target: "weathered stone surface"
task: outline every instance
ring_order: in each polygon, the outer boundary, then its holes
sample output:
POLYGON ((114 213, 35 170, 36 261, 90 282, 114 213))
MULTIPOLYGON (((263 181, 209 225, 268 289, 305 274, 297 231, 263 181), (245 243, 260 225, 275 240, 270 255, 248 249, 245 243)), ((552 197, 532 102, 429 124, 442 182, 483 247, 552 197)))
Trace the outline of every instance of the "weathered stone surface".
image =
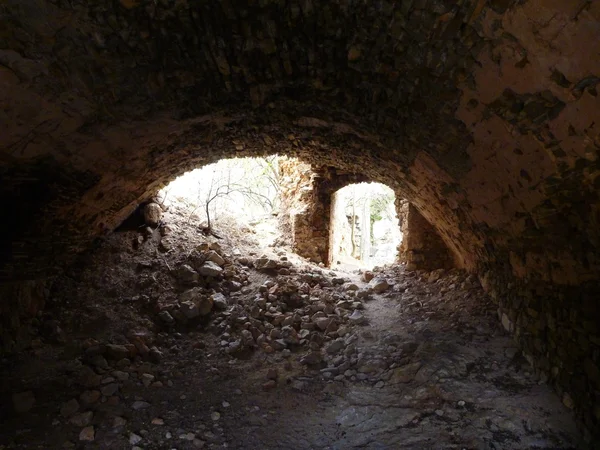
POLYGON ((213 262, 211 261, 207 261, 198 269, 198 273, 203 276, 216 277, 221 275, 223 271, 223 269, 213 262))
POLYGON ((162 211, 161 207, 157 204, 151 202, 144 206, 143 211, 143 215, 145 223, 149 226, 154 227, 159 226, 162 216, 162 211))
POLYGON ((212 297, 204 294, 200 288, 193 288, 182 293, 179 298, 182 309, 182 313, 188 318, 193 318, 199 316, 203 316, 207 315, 211 312, 213 305, 213 301, 212 297))
POLYGON ((186 264, 184 264, 178 268, 177 273, 177 277, 181 282, 185 284, 189 284, 194 283, 198 281, 198 274, 193 268, 186 264))
MULTIPOLYGON (((589 429, 600 427, 593 412, 595 397, 584 364, 588 358, 598 364, 596 345, 580 345, 593 334, 580 329, 581 317, 598 319, 597 297, 600 272, 598 216, 600 212, 598 152, 600 114, 598 40, 599 3, 534 0, 523 2, 415 2, 309 5, 297 1, 245 3, 46 2, 27 0, 7 2, 2 13, 3 47, 0 59, 2 153, 0 193, 12 218, 2 223, 0 330, 3 349, 15 349, 28 340, 27 325, 45 302, 44 282, 95 240, 114 229, 164 182, 189 169, 223 157, 281 153, 300 156, 320 167, 334 167, 338 176, 345 171, 387 184, 401 197, 410 201, 450 250, 455 264, 478 273, 485 288, 497 299, 501 317, 505 315, 522 349, 550 382, 571 395, 575 410, 589 429), (210 17, 215 26, 198 25, 196 17, 210 17)), ((313 222, 307 254, 326 262, 328 209, 298 213, 297 225, 313 222)))
POLYGON ((389 287, 390 286, 388 282, 385 278, 377 277, 375 278, 374 278, 369 282, 368 287, 372 289, 374 293, 382 293, 386 291, 389 287))
POLYGON ((225 259, 215 251, 211 250, 206 256, 207 261, 211 261, 221 267, 225 264, 225 259))
POLYGON ((215 308, 219 310, 223 310, 227 309, 228 305, 226 297, 221 293, 216 293, 211 296, 215 308))
POLYGON ((405 200, 400 199, 396 199, 396 205, 400 218, 403 239, 399 247, 398 261, 407 263, 407 270, 414 270, 419 269, 423 270, 448 269, 458 265, 453 254, 448 248, 446 244, 434 228, 421 214, 414 206, 405 200))
POLYGON ((94 441, 95 437, 95 430, 93 426, 85 426, 87 427, 83 428, 79 434, 79 440, 82 441, 94 441))

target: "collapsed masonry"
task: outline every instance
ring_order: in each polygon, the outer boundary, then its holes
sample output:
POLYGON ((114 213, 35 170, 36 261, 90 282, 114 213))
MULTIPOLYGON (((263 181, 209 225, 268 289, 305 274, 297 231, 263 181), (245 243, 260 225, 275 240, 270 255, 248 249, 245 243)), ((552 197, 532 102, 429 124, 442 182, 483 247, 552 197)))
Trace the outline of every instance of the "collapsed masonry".
MULTIPOLYGON (((284 237, 297 254, 315 263, 332 264, 332 250, 338 239, 331 224, 334 194, 343 187, 351 184, 370 181, 366 176, 354 173, 349 173, 327 166, 313 167, 309 164, 291 159, 283 159, 279 162, 282 173, 282 211, 280 217, 280 223, 284 237)), ((433 270, 442 268, 447 269, 460 266, 451 252, 434 228, 418 211, 413 205, 397 196, 396 209, 403 235, 403 241, 399 249, 398 262, 406 262, 408 270, 433 270)))

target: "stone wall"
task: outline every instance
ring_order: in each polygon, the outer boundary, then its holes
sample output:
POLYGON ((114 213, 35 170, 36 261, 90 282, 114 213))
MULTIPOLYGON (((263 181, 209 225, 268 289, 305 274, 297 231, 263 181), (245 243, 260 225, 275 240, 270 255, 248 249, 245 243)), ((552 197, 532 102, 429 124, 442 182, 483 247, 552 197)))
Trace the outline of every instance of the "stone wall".
POLYGON ((352 183, 364 181, 364 176, 346 172, 329 166, 318 166, 312 167, 308 164, 286 159, 280 165, 282 176, 282 209, 280 220, 281 228, 284 236, 297 254, 317 263, 330 264, 330 227, 332 200, 334 193, 342 187, 352 183))
POLYGON ((282 231, 284 241, 288 243, 295 253, 317 263, 327 261, 328 239, 323 235, 329 229, 323 221, 325 206, 320 203, 318 192, 318 177, 316 172, 312 170, 311 165, 292 159, 282 159, 280 163, 281 177, 281 197, 282 203, 280 217, 280 227, 282 231))
POLYGON ((433 227, 418 211, 413 205, 404 200, 396 201, 401 224, 401 230, 403 234, 403 239, 399 247, 398 261, 406 263, 407 270, 423 270, 448 269, 456 267, 455 258, 442 239, 433 227))

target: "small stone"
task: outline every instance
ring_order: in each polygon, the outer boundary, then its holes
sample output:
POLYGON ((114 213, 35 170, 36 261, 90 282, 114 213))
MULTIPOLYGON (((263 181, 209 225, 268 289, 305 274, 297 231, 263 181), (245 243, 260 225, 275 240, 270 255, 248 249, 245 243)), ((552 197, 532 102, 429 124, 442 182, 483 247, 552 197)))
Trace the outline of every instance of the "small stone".
POLYGON ((569 393, 564 392, 562 399, 562 404, 563 402, 564 406, 570 409, 573 409, 575 405, 573 400, 569 393))
POLYGON ((366 322, 366 319, 364 315, 358 310, 354 310, 352 314, 348 317, 349 321, 355 324, 362 324, 366 322))
POLYGON ((270 380, 262 384, 263 391, 264 390, 266 391, 274 389, 277 385, 277 384, 276 380, 270 380))
POLYGON ((213 303, 215 308, 219 310, 226 310, 228 306, 228 303, 226 297, 221 293, 217 293, 212 295, 212 297, 213 303))
POLYGON ((125 418, 118 416, 117 415, 114 419, 113 424, 113 428, 118 428, 123 427, 127 424, 127 420, 125 418))
POLYGON ((109 397, 113 395, 118 391, 119 387, 120 386, 116 383, 111 383, 104 386, 102 387, 101 392, 103 396, 109 397))
POLYGON ((193 319, 200 316, 199 308, 197 304, 191 301, 185 301, 180 303, 179 311, 185 318, 189 319, 193 319))
POLYGON ((75 415, 68 421, 72 424, 79 427, 84 427, 88 426, 91 422, 93 417, 93 413, 92 411, 88 411, 78 414, 75 415))
POLYGON ((208 315, 211 311, 213 306, 213 301, 211 297, 205 295, 200 288, 194 288, 184 292, 179 296, 180 304, 187 303, 196 307, 199 315, 202 316, 208 315))
POLYGON ((177 279, 181 282, 185 284, 192 284, 197 282, 199 277, 198 273, 191 267, 187 264, 183 264, 178 268, 176 273, 177 279))
POLYGON ((320 330, 325 331, 331 323, 332 321, 333 320, 327 317, 320 317, 313 320, 313 321, 317 326, 320 330))
POLYGON ((211 418, 213 421, 217 421, 219 420, 221 416, 219 412, 215 411, 211 413, 211 418))
POLYGON ((88 426, 84 428, 80 432, 79 436, 79 440, 82 441, 94 441, 95 435, 95 431, 93 426, 88 426))
POLYGON ((207 261, 198 269, 198 273, 203 276, 214 277, 220 276, 223 271, 223 269, 213 262, 211 261, 207 261))
POLYGON ((371 271, 365 271, 361 276, 362 281, 369 283, 374 277, 374 273, 371 271))
POLYGON ((150 403, 143 401, 135 401, 132 405, 132 409, 137 410, 135 411, 145 409, 151 406, 150 403))
POLYGON ((155 377, 154 375, 146 373, 144 373, 143 375, 142 373, 141 379, 144 386, 148 387, 154 381, 155 377))
POLYGON ((369 282, 369 286, 374 292, 378 293, 382 293, 386 291, 389 287, 390 286, 387 281, 386 279, 377 277, 378 278, 374 278, 369 282))
POLYGON ((134 433, 131 433, 129 437, 129 443, 133 445, 135 445, 142 441, 143 439, 141 436, 134 433))
POLYGON ((83 403, 88 404, 92 404, 96 402, 100 399, 101 395, 101 392, 97 390, 86 390, 80 395, 80 399, 83 403))
POLYGON ((121 371, 115 371, 112 373, 115 378, 120 381, 124 381, 128 380, 130 376, 129 373, 121 371))
POLYGON ((116 360, 120 360, 129 356, 129 350, 124 345, 106 344, 106 354, 108 358, 116 360))
POLYGON ((195 438, 196 437, 195 434, 190 432, 190 433, 181 434, 179 437, 180 439, 189 441, 193 441, 195 438))
POLYGON ((269 258, 265 256, 261 256, 263 257, 257 258, 254 262, 254 267, 258 270, 267 271, 274 270, 279 268, 279 264, 278 261, 269 258))
POLYGON ((307 383, 301 380, 293 380, 291 384, 291 388, 297 391, 302 391, 306 389, 307 385, 307 383))
POLYGON ((464 402, 466 401, 461 400, 457 402, 457 406, 462 408, 463 407, 464 407, 466 403, 464 402))
POLYGON ((171 314, 166 310, 162 310, 158 315, 161 320, 162 321, 166 324, 172 324, 176 321, 175 320, 171 314))
POLYGON ((338 352, 344 348, 344 341, 340 339, 337 339, 329 344, 326 349, 327 353, 332 354, 334 354, 338 352))
POLYGON ((156 425, 160 426, 164 425, 164 420, 161 418, 155 417, 157 418, 152 419, 151 423, 154 425, 156 425))
POLYGON ((163 353, 155 346, 153 346, 149 351, 148 355, 148 359, 153 362, 155 363, 159 363, 163 357, 163 353))
POLYGON ((318 352, 314 351, 304 356, 300 359, 300 363, 306 365, 316 365, 321 363, 323 359, 322 355, 318 352))
POLYGON ((221 267, 225 264, 225 259, 215 251, 211 249, 206 256, 207 261, 211 261, 221 267))
POLYGON ((34 395, 32 391, 28 391, 24 392, 18 393, 12 395, 13 404, 14 408, 17 413, 24 413, 29 411, 34 405, 36 400, 34 395))
POLYGON ((79 409, 79 403, 76 399, 72 399, 62 405, 60 409, 60 413, 62 417, 67 418, 71 416, 76 413, 79 409))

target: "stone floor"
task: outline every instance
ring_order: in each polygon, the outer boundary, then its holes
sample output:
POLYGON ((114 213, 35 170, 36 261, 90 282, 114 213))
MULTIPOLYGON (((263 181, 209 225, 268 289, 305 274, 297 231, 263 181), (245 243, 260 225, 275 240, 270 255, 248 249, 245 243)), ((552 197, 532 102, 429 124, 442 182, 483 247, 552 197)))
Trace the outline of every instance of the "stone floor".
MULTIPOLYGON (((245 266, 238 273, 247 273, 246 288, 236 293, 236 306, 213 312, 195 329, 165 328, 157 309, 148 305, 144 296, 132 295, 151 280, 160 299, 177 289, 172 273, 189 276, 191 269, 176 269, 185 260, 165 259, 178 252, 159 253, 148 238, 146 253, 137 247, 124 251, 124 235, 103 246, 85 266, 85 274, 57 288, 56 297, 64 298, 58 318, 41 323, 41 329, 53 327, 55 339, 39 339, 31 350, 3 360, 0 366, 2 401, 0 408, 0 449, 212 449, 223 448, 253 450, 324 449, 579 449, 579 437, 572 414, 546 384, 539 382, 509 336, 501 328, 492 302, 483 292, 476 278, 460 272, 405 272, 402 266, 375 272, 373 280, 354 272, 333 272, 314 266, 302 270, 291 254, 280 258, 286 262, 285 280, 320 280, 310 290, 311 301, 279 316, 291 320, 304 311, 327 311, 295 324, 299 334, 322 316, 334 317, 341 325, 323 332, 311 331, 311 342, 292 339, 277 349, 275 341, 259 339, 243 351, 231 352, 232 346, 245 332, 242 326, 248 319, 267 282, 281 283, 281 275, 269 275, 245 266), (144 356, 117 355, 125 346, 97 346, 98 341, 117 342, 118 335, 127 337, 144 356), (107 359, 93 352, 102 347, 107 359), (24 412, 15 415, 12 402, 24 412), (153 257, 160 265, 146 264, 153 257), (152 269, 151 278, 142 273, 152 269)), ((256 315, 254 322, 264 324, 272 337, 294 330, 276 322, 276 315, 256 315)))

